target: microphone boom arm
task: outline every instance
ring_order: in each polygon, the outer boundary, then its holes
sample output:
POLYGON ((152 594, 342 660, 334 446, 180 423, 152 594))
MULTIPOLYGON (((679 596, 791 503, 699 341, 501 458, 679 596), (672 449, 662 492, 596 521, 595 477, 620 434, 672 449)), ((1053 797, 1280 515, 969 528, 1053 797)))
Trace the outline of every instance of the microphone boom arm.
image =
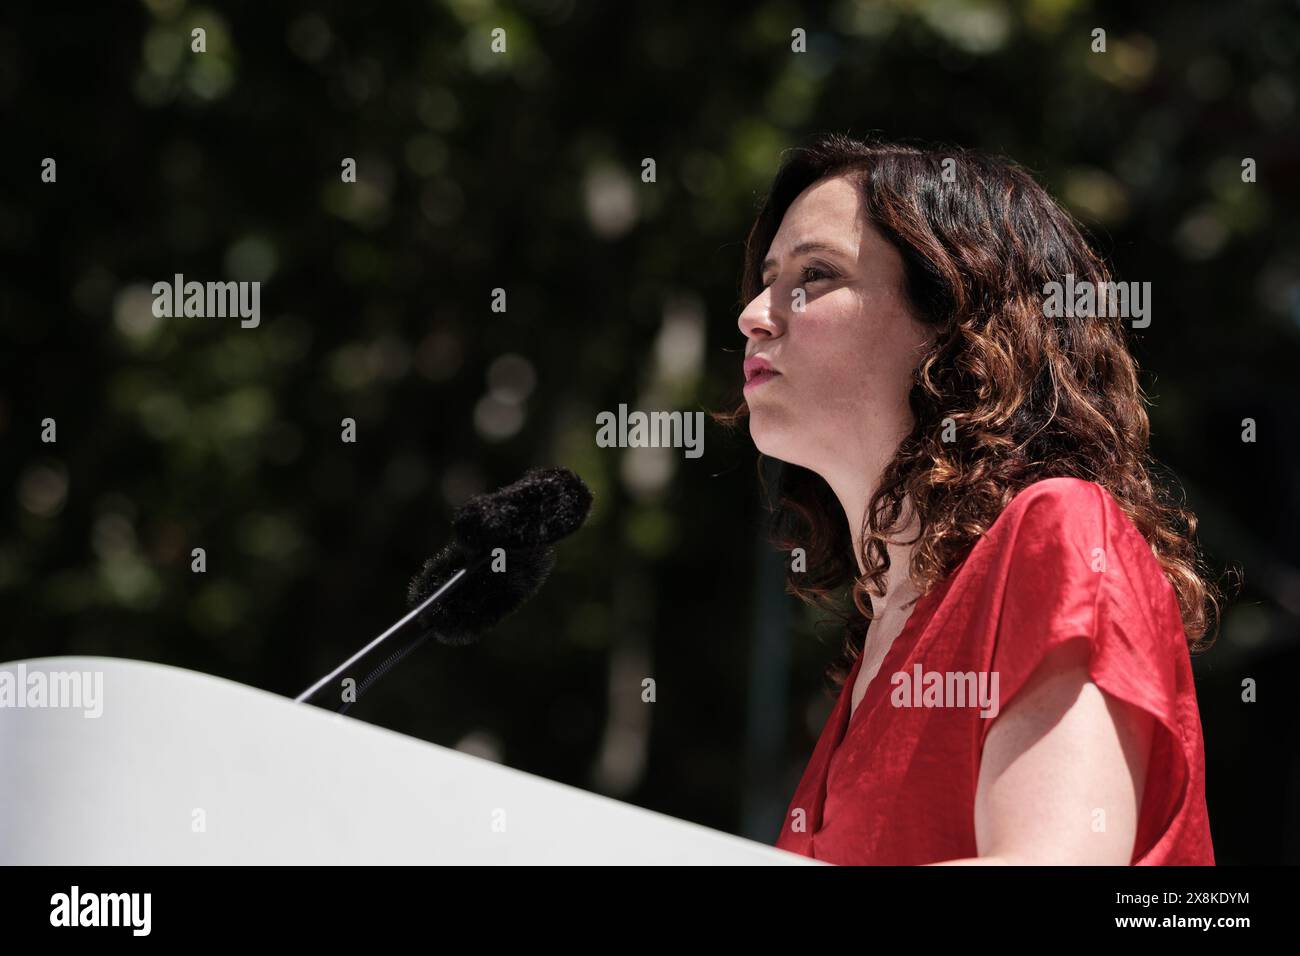
POLYGON ((295 698, 295 703, 304 702, 395 633, 425 610, 428 606, 441 597, 463 578, 475 566, 470 566, 459 570, 433 594, 376 638, 310 687, 295 698))

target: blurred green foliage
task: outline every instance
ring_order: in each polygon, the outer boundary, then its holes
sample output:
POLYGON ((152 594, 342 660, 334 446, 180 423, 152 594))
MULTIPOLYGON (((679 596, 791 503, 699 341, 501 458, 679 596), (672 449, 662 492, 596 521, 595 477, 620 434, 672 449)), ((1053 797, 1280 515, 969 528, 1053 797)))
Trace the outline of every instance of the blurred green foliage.
POLYGON ((1024 162, 1090 227, 1121 278, 1153 282, 1155 322, 1133 340, 1153 402, 1154 452, 1187 487, 1213 560, 1243 564, 1248 587, 1213 662, 1198 663, 1219 861, 1299 858, 1295 742, 1281 761, 1237 702, 1237 685, 1259 665, 1296 677, 1299 586, 1295 374, 1300 323, 1296 76, 1300 26, 1294 5, 961 0, 730 5, 532 2, 205 4, 151 0, 135 6, 39 5, 0 13, 0 104, 5 132, 0 200, 0 371, 0 659, 88 653, 165 661, 293 695, 403 613, 404 583, 443 539, 452 507, 541 463, 571 466, 593 487, 596 508, 540 597, 475 648, 426 648, 356 707, 352 715, 677 815, 769 840, 828 709, 818 678, 835 639, 768 586, 774 556, 761 548, 753 447, 710 426, 703 458, 595 447, 594 414, 618 407, 717 408, 738 395, 742 339, 736 325, 741 242, 784 148, 826 129, 986 148, 1024 162), (237 319, 156 319, 150 287, 174 276, 261 281, 261 325, 241 330, 237 319), (790 669, 755 660, 751 634, 775 612, 788 624, 790 669), (1240 442, 1241 418, 1259 421, 1260 442, 1240 442), (358 442, 340 442, 341 420, 356 419, 358 442), (1258 182, 1241 182, 1242 158, 1257 160, 1258 182), (1107 54, 1091 53, 1093 29, 1107 30, 1107 54), (57 183, 40 181, 43 158, 57 160, 57 183), (193 28, 206 29, 206 53, 190 51, 193 28), (190 572, 194 547, 206 549, 207 571, 190 572), (807 53, 791 52, 793 29, 806 30, 807 53), (57 422, 57 443, 40 441, 45 418, 57 422), (656 680, 656 704, 641 701, 644 678, 656 680), (346 157, 356 159, 357 182, 339 177, 346 157), (492 311, 493 289, 506 290, 507 311, 492 311))

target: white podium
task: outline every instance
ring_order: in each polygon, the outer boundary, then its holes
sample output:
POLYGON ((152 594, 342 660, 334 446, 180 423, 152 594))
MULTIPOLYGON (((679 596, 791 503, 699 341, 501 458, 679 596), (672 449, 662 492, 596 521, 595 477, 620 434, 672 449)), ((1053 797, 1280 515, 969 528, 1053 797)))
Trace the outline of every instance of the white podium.
POLYGON ((230 864, 820 864, 796 854, 620 802, 224 679, 162 665, 120 659, 59 657, 0 664, 25 706, 0 705, 0 864, 61 865, 230 864), (74 699, 67 681, 41 699, 30 695, 31 673, 93 676, 103 675, 99 717, 83 706, 49 706, 74 699), (27 687, 15 683, 25 671, 27 687))

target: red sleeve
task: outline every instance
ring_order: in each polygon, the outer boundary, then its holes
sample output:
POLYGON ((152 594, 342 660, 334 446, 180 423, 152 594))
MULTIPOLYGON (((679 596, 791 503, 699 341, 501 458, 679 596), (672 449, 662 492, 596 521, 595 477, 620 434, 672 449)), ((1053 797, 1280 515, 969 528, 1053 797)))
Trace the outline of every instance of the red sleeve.
MULTIPOLYGON (((1179 715, 1190 687, 1190 669, 1184 632, 1175 594, 1151 548, 1108 492, 1096 483, 1071 478, 1040 481, 1019 494, 1006 509, 1001 541, 989 541, 1000 558, 1002 593, 989 671, 997 674, 999 711, 1005 710, 1049 651, 1073 638, 1086 637, 1091 645, 1088 669, 1091 681, 1107 694, 1150 713, 1157 721, 1145 785, 1135 858, 1144 854, 1182 805, 1195 755, 1190 742, 1185 740, 1179 715)), ((980 752, 993 721, 982 721, 980 752)))

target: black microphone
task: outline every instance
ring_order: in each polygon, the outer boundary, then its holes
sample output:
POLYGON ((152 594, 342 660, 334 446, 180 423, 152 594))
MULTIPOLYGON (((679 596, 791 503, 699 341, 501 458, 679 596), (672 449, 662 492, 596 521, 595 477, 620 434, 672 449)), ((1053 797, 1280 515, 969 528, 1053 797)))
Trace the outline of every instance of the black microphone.
POLYGON ((466 645, 519 607, 539 590, 555 564, 554 544, 576 531, 587 518, 592 500, 591 492, 576 474, 560 467, 530 470, 522 479, 493 493, 473 497, 454 512, 452 524, 454 540, 427 562, 408 587, 408 600, 415 608, 365 647, 294 699, 302 703, 414 618, 418 617, 421 630, 415 639, 385 660, 357 686, 354 701, 344 703, 341 714, 371 685, 432 635, 446 645, 466 645))
MULTIPOLYGON (((474 642, 482 632, 496 625, 536 593, 555 565, 554 548, 547 547, 528 551, 506 552, 500 557, 504 567, 498 571, 489 569, 477 572, 470 581, 448 594, 419 615, 418 622, 423 632, 431 632, 441 644, 464 645, 474 642)), ((408 587, 408 603, 415 608, 450 580, 458 569, 472 563, 460 542, 453 542, 427 561, 408 587)), ((487 564, 496 563, 488 556, 487 564)))
POLYGON ((577 530, 587 518, 592 500, 590 491, 575 473, 561 468, 531 470, 520 480, 493 493, 476 496, 457 509, 452 522, 455 540, 426 563, 407 588, 409 605, 419 605, 452 577, 455 569, 480 562, 489 563, 489 569, 476 575, 473 581, 432 606, 419 617, 422 628, 434 631, 440 643, 459 645, 470 643, 519 607, 539 590, 556 563, 553 545, 577 530))
POLYGON ((586 520, 592 501, 591 492, 577 475, 565 468, 540 468, 531 470, 520 480, 493 493, 480 495, 467 500, 455 513, 451 524, 456 538, 473 556, 498 547, 507 550, 532 550, 555 544, 577 530, 586 520))

